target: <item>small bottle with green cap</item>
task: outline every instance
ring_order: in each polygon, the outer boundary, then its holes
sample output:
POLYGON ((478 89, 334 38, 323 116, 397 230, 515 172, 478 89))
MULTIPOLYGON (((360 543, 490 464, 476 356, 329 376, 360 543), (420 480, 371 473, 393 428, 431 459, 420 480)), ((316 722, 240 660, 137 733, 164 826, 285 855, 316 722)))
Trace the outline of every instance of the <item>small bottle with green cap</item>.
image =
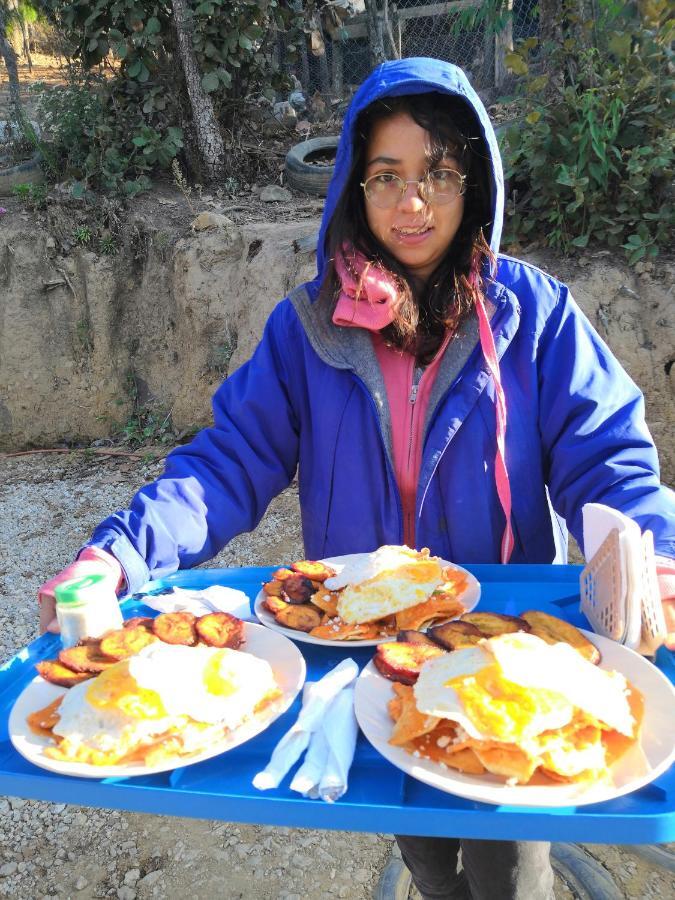
POLYGON ((64 648, 76 645, 81 639, 99 637, 107 631, 121 627, 123 620, 113 583, 110 579, 101 574, 93 574, 80 578, 66 581, 55 587, 56 613, 61 631, 61 639, 64 648))

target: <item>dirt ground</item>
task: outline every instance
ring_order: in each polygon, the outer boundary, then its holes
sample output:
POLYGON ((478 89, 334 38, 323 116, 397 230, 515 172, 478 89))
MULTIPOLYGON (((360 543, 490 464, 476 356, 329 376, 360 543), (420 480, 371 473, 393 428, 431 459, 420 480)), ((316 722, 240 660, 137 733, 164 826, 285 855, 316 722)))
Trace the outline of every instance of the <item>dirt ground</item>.
MULTIPOLYGON (((75 807, 0 797, 0 896, 28 898, 100 898, 193 897, 198 900, 222 897, 234 900, 299 900, 337 897, 359 900, 370 898, 395 846, 391 835, 274 828, 75 807)), ((160 473, 161 464, 132 457, 76 452, 0 456, 0 664, 37 635, 36 590, 45 578, 59 570, 105 514, 128 503, 135 489, 160 473)), ((254 532, 235 539, 210 565, 230 566, 276 564, 302 554, 296 488, 292 486, 275 500, 254 532)), ((631 900, 675 896, 675 875, 642 860, 625 847, 593 845, 586 848, 617 883, 618 896, 631 900)), ((556 885, 556 899, 590 897, 559 878, 556 885)))

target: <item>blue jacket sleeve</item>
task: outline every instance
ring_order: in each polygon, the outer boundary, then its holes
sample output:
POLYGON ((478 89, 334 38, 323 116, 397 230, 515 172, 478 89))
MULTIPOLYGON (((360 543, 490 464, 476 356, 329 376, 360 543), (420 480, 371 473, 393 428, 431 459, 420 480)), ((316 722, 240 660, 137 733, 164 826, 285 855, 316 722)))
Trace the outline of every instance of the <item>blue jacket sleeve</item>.
POLYGON ((128 509, 109 516, 96 529, 89 543, 110 551, 122 564, 130 593, 136 590, 150 578, 160 578, 180 568, 189 568, 213 557, 234 535, 254 529, 272 498, 288 486, 294 475, 298 458, 299 426, 287 389, 284 323, 290 304, 280 304, 271 315, 255 355, 220 386, 213 398, 214 425, 201 431, 188 445, 173 450, 167 458, 163 476, 140 490, 134 497, 128 509))
POLYGON ((659 483, 659 467, 656 449, 644 419, 644 402, 642 394, 623 369, 573 300, 565 286, 561 285, 558 301, 543 330, 538 349, 538 365, 540 402, 539 417, 550 496, 554 508, 566 521, 569 529, 582 547, 582 506, 588 502, 599 502, 619 510, 638 523, 643 531, 649 529, 653 532, 656 553, 675 558, 675 493, 659 483))

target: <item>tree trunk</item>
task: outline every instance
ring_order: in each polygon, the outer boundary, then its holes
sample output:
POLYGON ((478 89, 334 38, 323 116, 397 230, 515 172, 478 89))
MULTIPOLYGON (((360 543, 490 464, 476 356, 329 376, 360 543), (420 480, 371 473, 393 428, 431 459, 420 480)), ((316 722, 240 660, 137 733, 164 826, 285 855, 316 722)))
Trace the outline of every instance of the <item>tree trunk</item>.
POLYGON ((384 45, 382 24, 378 7, 377 0, 365 0, 368 34, 372 67, 378 65, 385 61, 387 57, 385 52, 384 45))
POLYGON ((26 59, 28 64, 29 71, 31 74, 33 70, 32 59, 30 49, 30 38, 29 27, 23 15, 20 12, 20 22, 22 34, 23 48, 23 54, 26 59))
POLYGON ((14 118, 17 123, 21 123, 24 117, 20 94, 20 84, 19 80, 16 54, 11 44, 7 38, 6 29, 6 11, 0 2, 0 53, 4 60, 8 75, 10 99, 10 103, 13 110, 14 118))
POLYGON ((216 118, 213 104, 210 97, 204 90, 201 83, 201 75, 193 47, 191 29, 188 22, 186 0, 172 0, 179 54, 185 78, 199 150, 208 180, 214 181, 224 177, 225 148, 216 118))

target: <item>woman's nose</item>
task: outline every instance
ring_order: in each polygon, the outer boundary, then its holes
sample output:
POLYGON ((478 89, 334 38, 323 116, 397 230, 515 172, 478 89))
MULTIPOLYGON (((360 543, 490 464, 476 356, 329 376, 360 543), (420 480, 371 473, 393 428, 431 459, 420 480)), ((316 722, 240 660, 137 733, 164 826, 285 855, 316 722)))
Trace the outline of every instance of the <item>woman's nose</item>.
POLYGON ((398 204, 399 208, 405 211, 418 212, 424 209, 426 205, 419 192, 419 182, 410 181, 406 185, 405 191, 398 204))

